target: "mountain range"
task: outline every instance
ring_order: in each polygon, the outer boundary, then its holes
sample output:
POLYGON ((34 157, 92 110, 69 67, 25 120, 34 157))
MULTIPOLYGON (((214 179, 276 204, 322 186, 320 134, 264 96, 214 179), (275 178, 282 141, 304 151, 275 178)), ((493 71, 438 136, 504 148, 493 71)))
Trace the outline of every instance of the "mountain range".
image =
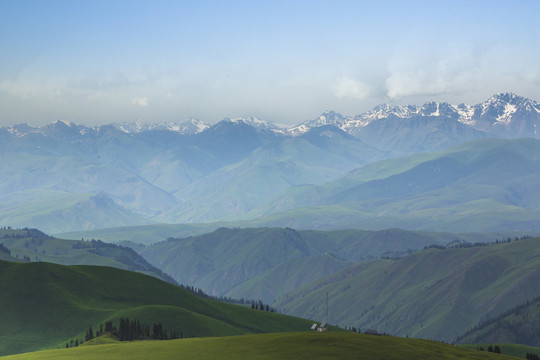
MULTIPOLYGON (((421 106, 413 105, 380 104, 367 112, 352 116, 344 115, 331 110, 326 111, 317 117, 288 128, 255 117, 239 118, 224 118, 222 122, 243 123, 259 130, 293 136, 299 136, 316 127, 327 125, 333 125, 353 136, 364 137, 363 129, 391 120, 402 119, 403 124, 408 120, 423 118, 442 118, 455 121, 472 129, 494 135, 513 137, 531 136, 536 138, 540 115, 540 104, 533 100, 511 93, 497 93, 484 102, 474 105, 461 104, 455 105, 444 102, 438 102, 430 101, 421 106)), ((51 124, 36 128, 26 124, 21 124, 4 127, 0 127, 2 131, 21 136, 31 133, 40 133, 53 137, 67 131, 71 136, 93 134, 99 133, 104 128, 113 127, 122 132, 133 134, 151 131, 168 131, 186 135, 192 135, 206 131, 213 126, 195 118, 190 118, 185 121, 148 123, 140 121, 120 123, 95 127, 82 126, 66 121, 57 121, 51 124), (59 125, 61 130, 56 130, 59 125)))
POLYGON ((138 251, 147 261, 173 277, 178 283, 194 285, 211 295, 260 300, 266 303, 270 303, 301 286, 362 262, 383 257, 398 258, 431 245, 445 245, 451 243, 486 241, 495 240, 490 234, 463 234, 408 231, 397 229, 374 231, 352 230, 321 231, 307 230, 296 230, 289 228, 256 228, 238 229, 220 228, 207 234, 182 238, 173 238, 144 247, 138 251))
MULTIPOLYGON (((508 326, 505 334, 500 323, 516 312, 508 310, 522 305, 531 306, 527 301, 538 304, 535 300, 540 294, 536 285, 540 278, 538 237, 516 241, 454 248, 431 247, 396 260, 381 259, 356 265, 303 286, 281 297, 273 306, 287 313, 306 318, 321 319, 325 317, 326 307, 322 300, 328 293, 328 320, 333 323, 376 330, 402 336, 410 336, 452 341, 473 327, 499 317, 498 321, 487 323, 492 325, 491 333, 483 327, 478 341, 516 342, 536 346, 540 345, 536 336, 521 337, 515 329, 527 325, 534 333, 538 333, 537 310, 531 311, 514 321, 514 329, 508 326), (499 336, 487 337, 499 331, 499 336), (523 321, 528 314, 531 320, 523 321)), ((468 340, 476 341, 470 334, 468 340)))
MULTIPOLYGON (((441 151, 468 141, 494 137, 501 138, 539 137, 536 130, 540 117, 540 106, 535 101, 505 92, 474 106, 442 103, 427 103, 420 107, 412 105, 407 106, 381 105, 366 113, 347 117, 329 110, 317 118, 287 129, 256 118, 226 119, 211 126, 193 118, 175 123, 141 124, 118 124, 89 127, 61 121, 35 128, 24 124, 0 128, 0 223, 20 227, 37 227, 49 233, 157 223, 182 223, 253 220, 262 215, 267 216, 291 208, 272 205, 278 197, 306 186, 317 186, 347 178, 350 171, 358 171, 377 161, 428 152, 441 151)), ((392 226, 415 228, 419 226, 400 223, 392 226)), ((260 223, 272 224, 274 220, 268 218, 260 223)), ((358 208, 349 210, 358 215, 358 208)))

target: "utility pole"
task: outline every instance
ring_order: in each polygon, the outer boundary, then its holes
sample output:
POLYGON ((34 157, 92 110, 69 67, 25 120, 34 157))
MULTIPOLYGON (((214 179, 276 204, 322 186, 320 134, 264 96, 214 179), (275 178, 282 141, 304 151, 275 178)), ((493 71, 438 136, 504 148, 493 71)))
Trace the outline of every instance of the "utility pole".
POLYGON ((326 316, 325 320, 327 324, 328 322, 328 292, 326 292, 326 316))

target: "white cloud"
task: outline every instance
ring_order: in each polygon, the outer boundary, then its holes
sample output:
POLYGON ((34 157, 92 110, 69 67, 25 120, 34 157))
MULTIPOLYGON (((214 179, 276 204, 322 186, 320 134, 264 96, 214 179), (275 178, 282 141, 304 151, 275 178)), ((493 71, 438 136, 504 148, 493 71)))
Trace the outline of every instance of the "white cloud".
POLYGON ((148 99, 148 97, 144 97, 140 98, 136 98, 132 99, 131 103, 134 105, 142 107, 146 107, 149 106, 148 99))
POLYGON ((24 100, 32 99, 39 97, 46 99, 49 101, 59 101, 62 97, 62 85, 53 82, 53 81, 29 80, 24 78, 20 78, 15 80, 5 80, 0 82, 0 91, 10 94, 24 100))
POLYGON ((333 95, 339 98, 346 98, 363 99, 367 98, 370 94, 370 87, 366 84, 362 82, 356 80, 350 77, 342 77, 336 81, 332 88, 333 88, 333 95))
POLYGON ((479 60, 469 48, 447 46, 444 50, 431 47, 400 52, 391 57, 388 66, 389 75, 386 80, 387 96, 391 99, 397 99, 409 96, 434 96, 453 93, 470 91, 478 82, 479 71, 478 66, 479 60))

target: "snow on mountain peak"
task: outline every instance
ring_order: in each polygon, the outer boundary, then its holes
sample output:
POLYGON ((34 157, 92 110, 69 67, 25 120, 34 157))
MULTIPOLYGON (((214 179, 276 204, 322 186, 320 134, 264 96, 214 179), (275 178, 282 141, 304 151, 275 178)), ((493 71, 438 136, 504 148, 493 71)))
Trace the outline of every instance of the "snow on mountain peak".
POLYGON ((256 117, 250 117, 244 118, 246 117, 234 118, 226 118, 221 121, 231 122, 236 124, 243 123, 252 127, 258 130, 275 132, 276 133, 284 133, 284 129, 278 126, 272 122, 260 119, 256 117))
POLYGON ((158 130, 162 130, 178 132, 184 135, 189 135, 199 133, 209 128, 209 125, 198 119, 194 118, 190 118, 183 121, 161 121, 157 123, 145 123, 140 120, 129 122, 119 123, 113 124, 117 129, 126 133, 138 133, 146 131, 158 130))
POLYGON ((333 111, 326 111, 317 118, 309 120, 287 130, 289 134, 296 136, 300 135, 315 127, 325 125, 334 125, 352 135, 359 133, 361 129, 375 121, 389 119, 405 119, 417 116, 426 117, 441 117, 450 119, 483 131, 489 131, 493 125, 507 125, 525 118, 537 119, 527 121, 535 123, 540 120, 540 105, 533 101, 509 92, 494 95, 484 102, 473 106, 464 104, 454 105, 444 102, 438 102, 430 101, 419 107, 415 105, 403 105, 383 104, 376 106, 369 111, 352 117, 339 114, 333 111))

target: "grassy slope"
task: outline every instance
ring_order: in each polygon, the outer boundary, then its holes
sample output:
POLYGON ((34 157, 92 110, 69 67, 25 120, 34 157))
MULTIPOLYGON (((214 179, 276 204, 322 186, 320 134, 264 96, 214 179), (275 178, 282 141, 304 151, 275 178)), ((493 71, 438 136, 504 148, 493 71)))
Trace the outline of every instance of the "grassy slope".
POLYGON ((458 347, 476 350, 477 348, 482 347, 486 351, 490 345, 494 347, 495 346, 499 346, 502 354, 504 354, 521 358, 525 358, 527 353, 532 353, 540 355, 540 347, 530 346, 526 345, 503 343, 480 343, 478 344, 461 344, 457 345, 458 347))
POLYGON ((395 256, 404 254, 411 250, 417 250, 434 243, 445 244, 457 239, 469 239, 469 235, 412 232, 396 229, 373 232, 354 230, 346 230, 326 232, 316 231, 296 231, 292 229, 266 228, 251 228, 249 229, 221 229, 199 236, 162 242, 145 248, 140 252, 147 260, 174 278, 180 283, 194 285, 211 294, 224 295, 233 290, 229 295, 240 297, 253 298, 258 295, 262 301, 269 302, 307 282, 315 280, 314 275, 322 277, 345 267, 346 264, 338 264, 340 259, 346 262, 356 262, 385 255, 395 256), (322 264, 315 264, 306 259, 326 254, 330 255, 338 259, 330 263, 327 258, 322 264), (294 271, 294 282, 282 280, 287 271, 294 271), (295 264, 287 264, 293 260, 295 264), (314 271, 314 265, 318 270, 314 271))
POLYGON ((199 339, 186 339, 167 341, 150 341, 82 347, 11 356, 4 359, 9 360, 25 359, 26 360, 71 359, 75 358, 81 360, 102 358, 111 359, 196 359, 200 360, 211 359, 341 359, 397 360, 448 359, 480 360, 485 359, 516 359, 510 356, 470 350, 425 340, 374 336, 350 333, 333 333, 305 333, 250 335, 236 337, 199 339))
MULTIPOLYGON (((0 230, 0 242, 11 251, 12 257, 21 259, 26 255, 33 261, 37 260, 64 265, 94 265, 107 266, 144 273, 167 281, 171 279, 163 275, 161 271, 151 265, 139 255, 130 249, 117 246, 111 244, 95 243, 89 241, 73 240, 66 240, 48 237, 44 234, 39 232, 31 233, 26 230, 0 230), (22 237, 13 239, 12 233, 22 237), (6 238, 3 236, 11 236, 6 238)), ((0 260, 12 261, 12 259, 6 258, 0 260)))
POLYGON ((513 309, 505 314, 479 325, 464 337, 459 340, 459 342, 466 343, 504 343, 524 344, 540 346, 540 298, 537 298, 513 309))
POLYGON ((0 260, 3 261, 20 262, 24 261, 22 260, 17 258, 3 252, 0 252, 0 260))
POLYGON ((24 264, 0 262, 0 319, 0 347, 2 355, 47 348, 62 347, 71 339, 83 337, 89 325, 97 329, 100 323, 125 317, 136 318, 149 323, 160 322, 169 330, 176 330, 186 336, 217 336, 267 332, 303 330, 309 328, 311 322, 301 319, 202 299, 180 288, 145 275, 106 267, 82 266, 64 266, 47 263, 28 263, 24 264))
POLYGON ((260 299, 266 303, 271 303, 287 292, 291 291, 308 282, 314 281, 327 275, 336 272, 353 265, 352 263, 329 255, 319 255, 289 260, 277 265, 259 275, 236 286, 227 292, 225 296, 236 298, 249 297, 253 299, 260 299))
POLYGON ((511 243, 485 247, 441 250, 429 249, 411 255, 396 261, 382 260, 361 264, 305 286, 281 299, 273 306, 288 313, 308 318, 323 319, 325 306, 322 300, 329 292, 329 320, 333 323, 364 328, 374 328, 397 335, 443 339, 451 342, 455 336, 473 326, 487 316, 493 317, 514 306, 540 295, 537 285, 540 281, 540 237, 511 243))

